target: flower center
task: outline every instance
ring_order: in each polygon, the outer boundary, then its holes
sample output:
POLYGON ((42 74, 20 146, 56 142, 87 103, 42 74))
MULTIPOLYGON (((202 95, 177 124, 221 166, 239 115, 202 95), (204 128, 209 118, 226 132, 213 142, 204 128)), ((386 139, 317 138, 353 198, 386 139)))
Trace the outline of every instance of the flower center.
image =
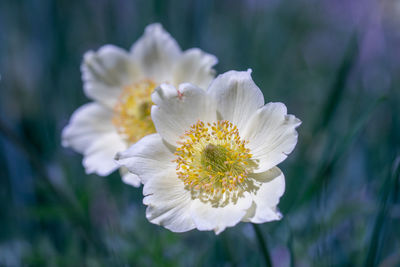
POLYGON ((147 135, 155 132, 155 128, 150 116, 152 103, 151 98, 151 94, 156 86, 154 82, 150 80, 144 80, 125 87, 114 108, 114 116, 112 121, 118 132, 125 140, 127 142, 131 144, 136 142, 141 138, 147 135))
POLYGON ((247 175, 252 172, 255 167, 255 163, 251 159, 250 150, 245 146, 247 142, 241 139, 237 127, 228 121, 221 121, 205 124, 200 120, 196 124, 192 125, 188 131, 181 137, 180 145, 174 154, 178 157, 174 160, 177 164, 176 168, 178 177, 183 181, 186 187, 193 191, 209 194, 222 193, 245 189, 246 185, 247 175))

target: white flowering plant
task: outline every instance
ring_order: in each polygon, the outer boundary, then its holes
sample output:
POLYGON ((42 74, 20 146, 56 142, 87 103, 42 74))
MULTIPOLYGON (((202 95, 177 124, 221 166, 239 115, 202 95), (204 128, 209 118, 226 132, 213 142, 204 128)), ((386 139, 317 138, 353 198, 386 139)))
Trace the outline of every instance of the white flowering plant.
POLYGON ((146 136, 125 151, 118 154, 117 159, 119 164, 138 176, 143 184, 144 203, 147 207, 146 216, 153 223, 161 225, 175 232, 183 232, 196 228, 200 230, 213 230, 217 234, 241 221, 260 223, 281 219, 281 215, 276 206, 285 189, 285 182, 283 173, 276 165, 283 161, 296 145, 298 135, 296 129, 302 122, 294 116, 287 114, 286 106, 281 103, 269 103, 265 105, 263 94, 253 81, 250 70, 246 72, 230 71, 218 76, 206 91, 189 83, 182 84, 177 88, 170 84, 161 84, 152 95, 154 105, 150 111, 157 133, 146 136))
POLYGON ((217 58, 196 48, 182 51, 176 41, 165 31, 161 25, 156 23, 146 27, 144 35, 135 42, 129 52, 112 45, 102 46, 97 52, 90 51, 85 54, 82 66, 82 77, 84 84, 84 92, 93 102, 84 105, 74 112, 69 123, 62 132, 62 144, 66 147, 70 147, 83 155, 83 164, 87 173, 95 173, 102 176, 106 176, 119 168, 121 173, 124 182, 137 187, 140 183, 138 177, 117 165, 114 160, 115 153, 126 149, 144 136, 156 132, 150 116, 151 103, 151 94, 156 87, 162 83, 168 83, 176 86, 183 82, 189 82, 206 89, 216 73, 212 67, 217 63, 217 58))

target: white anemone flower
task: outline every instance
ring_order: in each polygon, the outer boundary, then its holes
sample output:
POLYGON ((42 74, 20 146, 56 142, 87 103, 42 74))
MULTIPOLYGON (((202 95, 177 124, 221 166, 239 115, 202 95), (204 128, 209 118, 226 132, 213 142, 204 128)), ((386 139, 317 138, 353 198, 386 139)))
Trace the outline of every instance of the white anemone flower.
POLYGON ((287 114, 286 106, 281 103, 269 103, 265 105, 263 94, 253 81, 250 70, 246 72, 230 71, 218 76, 210 85, 207 92, 189 83, 181 84, 178 89, 168 84, 162 84, 152 95, 152 99, 155 104, 151 111, 152 118, 158 133, 146 136, 124 152, 117 154, 117 162, 139 176, 144 185, 143 190, 144 198, 143 203, 147 205, 146 216, 152 223, 160 225, 174 232, 184 232, 196 228, 200 230, 214 230, 217 235, 227 227, 232 227, 241 221, 257 223, 279 220, 282 216, 276 207, 285 189, 284 175, 276 165, 283 161, 294 148, 297 142, 298 135, 296 129, 302 122, 294 116, 287 114))
MULTIPOLYGON (((152 24, 146 27, 144 35, 134 44, 129 52, 112 45, 103 46, 96 52, 90 51, 85 54, 81 69, 85 95, 94 101, 84 105, 74 112, 69 123, 64 129, 62 135, 62 144, 67 147, 71 147, 78 152, 83 154, 83 164, 87 173, 95 173, 102 176, 108 175, 120 167, 114 162, 115 153, 123 151, 146 135, 154 133, 155 129, 150 115, 151 105, 151 92, 162 83, 177 85, 183 82, 190 82, 205 90, 215 75, 215 71, 211 68, 217 63, 217 58, 196 48, 182 52, 176 41, 164 30, 160 24, 152 24)), ((140 182, 137 176, 128 172, 125 168, 120 168, 123 181, 134 186, 139 186, 140 182)))

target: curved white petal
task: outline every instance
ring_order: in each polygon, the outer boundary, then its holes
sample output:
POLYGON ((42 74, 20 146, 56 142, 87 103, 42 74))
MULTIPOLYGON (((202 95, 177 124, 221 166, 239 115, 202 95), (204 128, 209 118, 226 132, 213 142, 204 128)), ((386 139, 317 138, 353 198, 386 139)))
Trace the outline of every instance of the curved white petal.
POLYGON ((177 178, 175 170, 175 166, 172 161, 174 157, 173 153, 168 149, 161 137, 157 133, 144 137, 126 151, 118 154, 116 158, 119 164, 126 167, 132 172, 138 175, 144 185, 143 190, 144 198, 143 203, 148 206, 146 212, 146 216, 152 223, 161 225, 174 232, 183 232, 195 228, 189 213, 191 202, 190 193, 185 189, 182 181, 177 178))
POLYGON ((231 202, 227 205, 223 207, 214 207, 209 203, 205 203, 198 199, 194 199, 192 205, 191 210, 191 214, 197 229, 202 230, 213 230, 217 235, 223 231, 228 227, 234 226, 241 221, 246 214, 252 203, 252 199, 249 193, 245 192, 243 197, 239 198, 235 204, 231 202))
POLYGON ((113 159, 117 152, 126 148, 125 144, 117 133, 111 121, 112 117, 112 112, 108 108, 96 103, 88 103, 76 110, 71 117, 69 124, 63 129, 62 136, 62 144, 66 147, 71 147, 78 152, 84 154, 83 164, 87 173, 96 173, 103 176, 107 175, 114 171, 117 167, 113 159))
POLYGON ((105 135, 93 142, 89 147, 84 153, 83 164, 87 173, 96 173, 101 176, 106 176, 113 172, 114 170, 118 169, 118 165, 115 163, 114 158, 117 152, 126 149, 126 145, 117 133, 112 133, 105 135))
POLYGON ((180 136, 190 129, 188 128, 199 120, 205 122, 216 121, 216 112, 215 103, 212 98, 209 97, 206 91, 190 84, 181 84, 178 90, 171 85, 163 84, 159 87, 158 87, 152 95, 152 99, 155 104, 156 105, 152 107, 151 114, 157 132, 168 142, 175 146, 180 136))
POLYGON ((283 161, 294 148, 297 142, 298 134, 296 129, 302 122, 293 115, 287 115, 287 111, 286 106, 282 103, 268 103, 257 111, 250 119, 241 135, 244 139, 249 141, 247 146, 250 150, 254 159, 258 160, 258 168, 255 172, 262 172, 268 170, 283 161))
POLYGON ((190 192, 185 190, 183 182, 177 178, 176 174, 174 169, 171 168, 164 171, 165 176, 158 176, 144 184, 143 192, 145 196, 143 200, 143 203, 148 206, 146 210, 146 216, 148 220, 155 224, 161 225, 174 232, 184 232, 196 228, 190 215, 190 211, 192 203, 190 192))
POLYGON ((125 167, 131 172, 139 176, 141 181, 143 184, 154 177, 160 175, 160 171, 170 168, 176 168, 172 160, 174 153, 166 148, 159 134, 152 134, 144 137, 124 151, 117 153, 115 159, 118 165, 125 167))
POLYGON ((169 81, 171 78, 171 69, 182 53, 180 48, 176 41, 171 37, 169 33, 164 30, 161 24, 155 23, 146 27, 144 35, 132 46, 132 54, 134 59, 138 62, 146 77, 160 83, 169 81))
POLYGON ((213 55, 206 53, 201 50, 197 48, 193 48, 184 52, 182 56, 177 63, 174 69, 173 85, 178 85, 185 82, 191 83, 203 89, 207 89, 210 83, 215 76, 215 71, 212 67, 218 62, 217 58, 213 55))
POLYGON ((249 221, 255 223, 262 223, 281 219, 282 217, 281 213, 277 209, 277 205, 279 201, 285 190, 285 181, 284 176, 280 169, 275 167, 263 173, 250 175, 253 178, 259 182, 261 182, 261 186, 256 192, 253 197, 253 202, 252 209, 244 219, 244 221, 249 221))
POLYGON ((79 108, 73 113, 67 126, 63 129, 62 136, 62 145, 66 147, 71 147, 79 153, 83 153, 91 144, 93 142, 101 136, 115 131, 115 128, 112 123, 112 118, 113 114, 111 110, 97 103, 93 102, 85 104, 79 108))
POLYGON ((140 74, 136 65, 129 54, 124 50, 112 45, 105 45, 96 52, 90 51, 84 55, 84 60, 81 67, 82 73, 82 77, 84 84, 84 91, 88 97, 112 108, 121 93, 123 87, 140 78, 140 74))
POLYGON ((257 109, 264 105, 264 98, 262 93, 258 87, 256 86, 251 77, 251 72, 250 70, 246 72, 230 71, 218 76, 211 84, 208 90, 209 93, 215 98, 218 105, 218 111, 221 116, 221 119, 228 120, 237 126, 240 132, 244 127, 249 119, 257 109))
POLYGON ((141 184, 140 179, 138 176, 130 172, 129 171, 126 167, 120 167, 119 171, 122 178, 122 181, 126 184, 130 185, 134 187, 140 187, 141 184))

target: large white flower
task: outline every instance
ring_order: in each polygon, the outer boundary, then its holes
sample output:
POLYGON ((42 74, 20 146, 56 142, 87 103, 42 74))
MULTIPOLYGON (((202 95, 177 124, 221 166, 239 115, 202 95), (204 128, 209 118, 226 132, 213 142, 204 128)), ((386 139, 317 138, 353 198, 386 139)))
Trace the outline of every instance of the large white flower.
MULTIPOLYGON (((96 173, 102 176, 106 176, 118 168, 114 160, 115 154, 126 149, 142 137, 156 132, 150 116, 151 105, 151 94, 156 87, 162 83, 177 85, 183 82, 189 82, 206 89, 216 73, 212 68, 217 62, 216 57, 195 48, 182 52, 175 40, 164 30, 160 24, 152 24, 147 27, 143 36, 134 44, 129 52, 111 45, 104 46, 96 52, 86 52, 81 69, 85 94, 94 101, 84 105, 74 112, 69 123, 62 132, 62 145, 70 147, 84 155, 83 164, 87 173, 96 173)), ((122 167, 120 170, 126 183, 136 186, 140 185, 139 179, 122 167)))
POLYGON ((262 93, 252 80, 250 71, 244 72, 230 71, 217 77, 206 91, 188 83, 182 84, 177 89, 171 85, 163 84, 152 94, 154 105, 151 111, 152 118, 158 133, 146 136, 127 150, 117 155, 117 162, 139 176, 143 184, 144 204, 148 206, 146 213, 148 219, 153 223, 161 225, 175 232, 183 232, 196 228, 200 230, 213 230, 217 233, 242 221, 261 223, 280 219, 281 215, 276 206, 285 189, 284 175, 276 165, 283 161, 296 145, 298 135, 295 128, 302 122, 294 116, 287 114, 286 106, 281 103, 269 103, 265 105, 262 93))

